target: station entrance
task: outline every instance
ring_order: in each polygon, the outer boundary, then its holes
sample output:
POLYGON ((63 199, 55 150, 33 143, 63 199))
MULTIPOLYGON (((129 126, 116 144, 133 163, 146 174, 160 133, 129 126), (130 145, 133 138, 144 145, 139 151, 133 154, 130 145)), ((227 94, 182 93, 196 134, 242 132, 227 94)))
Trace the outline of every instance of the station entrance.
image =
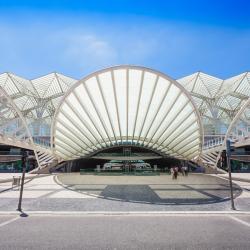
POLYGON ((108 148, 88 158, 82 158, 74 160, 75 161, 65 162, 62 168, 62 172, 74 172, 89 173, 87 172, 98 174, 109 174, 140 175, 148 175, 152 174, 153 175, 159 174, 165 172, 169 172, 169 169, 174 166, 180 166, 184 163, 179 160, 172 157, 164 156, 157 152, 144 147, 125 145, 127 146, 120 146, 116 147, 108 148))

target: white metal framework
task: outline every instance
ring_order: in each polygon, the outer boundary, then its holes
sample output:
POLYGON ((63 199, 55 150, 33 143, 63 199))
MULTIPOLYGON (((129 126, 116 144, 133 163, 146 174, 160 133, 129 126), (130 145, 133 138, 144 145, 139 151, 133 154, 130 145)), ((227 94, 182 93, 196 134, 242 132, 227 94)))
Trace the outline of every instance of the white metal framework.
POLYGON ((177 82, 163 74, 143 67, 121 66, 100 71, 90 75, 78 82, 74 79, 58 73, 53 73, 31 80, 20 77, 10 73, 0 74, 0 143, 34 150, 40 167, 47 166, 56 159, 70 159, 98 152, 107 147, 123 144, 131 144, 146 147, 162 153, 179 158, 202 160, 204 164, 215 166, 221 151, 224 147, 223 140, 227 137, 233 138, 238 144, 243 145, 249 142, 249 112, 250 82, 250 72, 243 73, 225 80, 200 72, 178 79, 177 82), (203 133, 204 135, 204 143, 202 153, 198 159, 201 148, 203 133), (55 124, 52 130, 53 119, 55 124), (241 107, 246 107, 243 112, 241 107))
POLYGON ((204 163, 205 163, 215 168, 217 167, 217 164, 221 155, 222 151, 225 150, 226 146, 226 140, 229 139, 234 147, 238 147, 249 146, 250 144, 250 98, 248 98, 248 99, 240 108, 238 112, 230 124, 228 128, 227 132, 224 136, 220 138, 216 138, 212 144, 211 142, 206 145, 208 147, 203 147, 203 152, 201 157, 204 163))
MULTIPOLYGON (((235 124, 238 119, 240 113, 250 95, 250 73, 246 72, 228 79, 224 80, 205 74, 201 72, 198 72, 194 74, 177 80, 179 82, 189 91, 197 105, 202 119, 204 131, 204 140, 203 151, 201 157, 202 162, 207 165, 214 167, 216 167, 221 153, 225 148, 225 140, 229 135, 237 141, 240 139, 242 141, 243 136, 241 134, 246 135, 248 132, 246 125, 248 123, 239 122, 235 124), (244 132, 242 127, 245 124, 244 132), (232 126, 234 134, 232 134, 232 126)), ((247 143, 247 138, 245 135, 244 142, 249 144, 249 139, 247 143)), ((244 118, 246 122, 246 115, 245 115, 244 118)), ((238 141, 235 145, 239 145, 238 141)))
POLYGON ((231 123, 225 136, 224 144, 224 146, 227 139, 231 139, 231 141, 239 146, 249 145, 250 143, 250 98, 248 98, 248 99, 240 109, 236 115, 231 123))
POLYGON ((198 72, 193 74, 177 80, 180 83, 187 89, 192 96, 198 108, 203 120, 203 124, 205 135, 218 134, 225 134, 228 127, 241 107, 244 103, 250 96, 250 73, 246 72, 228 79, 224 80, 205 74, 201 72, 198 72))
POLYGON ((60 99, 70 86, 76 82, 76 80, 57 73, 53 73, 33 80, 28 80, 10 73, 4 73, 0 75, 0 143, 18 147, 22 147, 27 149, 34 150, 35 155, 38 163, 38 167, 42 168, 58 160, 58 157, 54 155, 50 145, 50 134, 51 122, 60 99))
POLYGON ((151 148, 177 158, 192 159, 200 154, 202 142, 202 129, 199 114, 189 94, 182 86, 172 79, 165 75, 147 68, 131 66, 118 66, 94 73, 75 84, 63 98, 54 120, 53 134, 55 149, 55 153, 66 160, 80 157, 116 144, 136 144, 151 148))

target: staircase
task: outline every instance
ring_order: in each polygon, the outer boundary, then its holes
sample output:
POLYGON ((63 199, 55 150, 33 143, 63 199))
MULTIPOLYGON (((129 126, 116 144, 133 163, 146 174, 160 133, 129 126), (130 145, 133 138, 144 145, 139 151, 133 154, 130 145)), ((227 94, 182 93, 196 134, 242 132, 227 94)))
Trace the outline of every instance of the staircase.
POLYGON ((208 167, 216 169, 217 167, 217 163, 219 159, 221 153, 224 148, 224 144, 223 146, 224 141, 224 137, 219 137, 205 142, 202 153, 201 158, 202 162, 206 168, 207 167, 208 167))

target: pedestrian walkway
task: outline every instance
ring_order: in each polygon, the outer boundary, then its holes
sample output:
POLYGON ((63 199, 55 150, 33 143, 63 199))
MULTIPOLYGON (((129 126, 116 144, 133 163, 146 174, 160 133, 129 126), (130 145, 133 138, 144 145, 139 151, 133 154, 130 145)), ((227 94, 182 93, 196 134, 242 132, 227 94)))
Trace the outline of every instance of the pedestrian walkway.
MULTIPOLYGON (((111 199, 129 202, 136 202, 156 204, 175 204, 177 205, 186 204, 190 205, 220 202, 228 199, 229 191, 228 181, 223 179, 207 175, 199 174, 192 174, 187 177, 180 175, 176 180, 172 180, 171 175, 151 176, 106 176, 84 175, 80 175, 76 173, 60 175, 59 174, 58 179, 67 189, 78 191, 78 192, 96 197, 107 199, 111 199)), ((240 195, 241 189, 236 185, 234 185, 234 193, 235 197, 240 195)))
MULTIPOLYGON (((58 184, 54 181, 55 175, 50 175, 48 176, 42 176, 39 178, 35 178, 30 182, 28 182, 25 186, 23 196, 24 199, 29 198, 35 198, 33 199, 42 198, 75 198, 85 198, 86 196, 73 191, 68 190, 58 184)), ((19 196, 19 189, 20 188, 16 187, 12 189, 5 192, 1 192, 0 195, 0 199, 3 198, 18 198, 19 196)), ((11 183, 1 183, 0 186, 2 189, 2 191, 5 187, 6 189, 11 187, 11 183)))
MULTIPOLYGON (((12 181, 13 177, 21 177, 22 175, 22 173, 0 173, 0 183, 5 182, 12 181)), ((32 174, 29 174, 27 173, 25 174, 26 178, 32 178, 36 175, 32 174)))
MULTIPOLYGON (((250 182, 250 173, 234 173, 230 174, 232 175, 232 180, 237 181, 250 182)), ((218 176, 220 176, 224 178, 228 179, 229 177, 228 173, 224 174, 218 174, 218 176)))
MULTIPOLYGON (((24 211, 53 211, 57 212, 70 211, 116 212, 137 212, 144 211, 148 212, 181 211, 230 211, 230 206, 228 181, 224 179, 216 177, 201 174, 191 175, 187 177, 181 176, 176 180, 172 180, 169 175, 155 176, 110 176, 82 175, 77 173, 73 174, 61 174, 57 176, 51 175, 33 179, 25 184, 24 189, 22 206, 24 211)), ((16 187, 14 190, 0 191, 0 211, 15 211, 17 207, 19 194, 19 190, 16 187)), ((239 186, 235 186, 236 204, 237 208, 243 211, 249 211, 250 203, 250 193, 247 189, 243 191, 245 197, 241 199, 242 191, 239 186)), ((9 188, 12 183, 0 183, 1 188, 9 188)))

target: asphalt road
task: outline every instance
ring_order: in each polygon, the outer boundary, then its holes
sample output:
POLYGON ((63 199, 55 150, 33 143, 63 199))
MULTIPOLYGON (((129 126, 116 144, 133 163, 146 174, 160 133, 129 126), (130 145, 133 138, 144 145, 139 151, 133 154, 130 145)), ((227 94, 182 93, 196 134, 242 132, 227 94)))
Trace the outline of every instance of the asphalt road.
POLYGON ((24 249, 85 249, 90 250, 94 249, 99 250, 106 249, 142 249, 146 250, 163 249, 223 249, 250 249, 250 215, 192 215, 187 215, 74 215, 70 216, 66 215, 33 215, 23 218, 16 216, 0 216, 0 250, 15 249, 21 250, 24 249))

